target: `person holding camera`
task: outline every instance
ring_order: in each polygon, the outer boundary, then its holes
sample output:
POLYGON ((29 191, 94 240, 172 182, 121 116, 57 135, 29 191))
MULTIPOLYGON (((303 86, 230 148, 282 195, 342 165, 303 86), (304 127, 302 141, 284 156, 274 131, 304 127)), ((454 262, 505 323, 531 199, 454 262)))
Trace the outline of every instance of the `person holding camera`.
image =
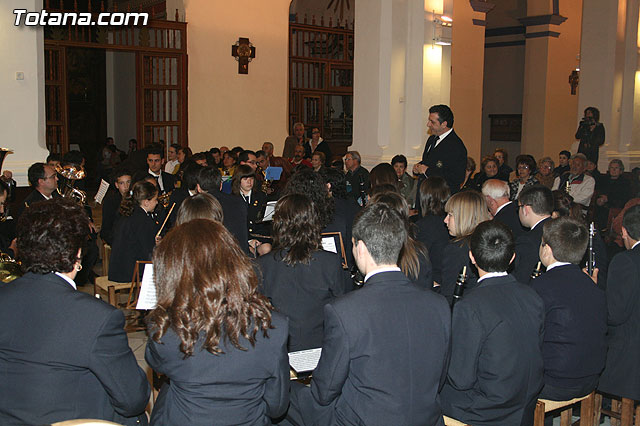
POLYGON ((605 142, 605 132, 604 125, 599 122, 599 110, 594 107, 587 107, 584 111, 584 117, 580 122, 579 126, 575 135, 575 138, 580 141, 578 149, 578 153, 583 153, 588 159, 596 164, 598 163, 599 149, 605 142))

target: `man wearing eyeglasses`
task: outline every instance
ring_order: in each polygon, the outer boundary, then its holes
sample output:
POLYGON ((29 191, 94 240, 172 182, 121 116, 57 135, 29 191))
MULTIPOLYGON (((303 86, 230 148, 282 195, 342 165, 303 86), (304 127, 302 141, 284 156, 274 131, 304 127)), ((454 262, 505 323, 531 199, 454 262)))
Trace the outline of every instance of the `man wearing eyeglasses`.
POLYGON ((49 200, 60 195, 57 191, 58 179, 57 172, 52 166, 39 162, 33 164, 28 170, 28 180, 33 189, 33 191, 25 198, 24 203, 19 209, 18 217, 21 215, 25 208, 29 207, 31 204, 42 201, 49 200))

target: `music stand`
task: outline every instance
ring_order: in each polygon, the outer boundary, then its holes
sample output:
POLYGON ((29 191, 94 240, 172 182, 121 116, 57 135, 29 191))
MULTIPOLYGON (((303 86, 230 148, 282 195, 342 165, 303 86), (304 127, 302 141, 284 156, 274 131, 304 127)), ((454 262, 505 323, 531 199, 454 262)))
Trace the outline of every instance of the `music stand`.
POLYGON ((324 232, 326 233, 321 233, 321 237, 329 237, 333 238, 336 248, 340 250, 337 254, 341 256, 342 260, 342 265, 343 269, 347 270, 348 268, 347 259, 344 246, 341 232, 324 232))
POLYGON ((135 265, 127 304, 125 308, 135 310, 138 301, 140 290, 141 285, 140 270, 140 265, 147 264, 151 264, 151 261, 136 261, 135 265))

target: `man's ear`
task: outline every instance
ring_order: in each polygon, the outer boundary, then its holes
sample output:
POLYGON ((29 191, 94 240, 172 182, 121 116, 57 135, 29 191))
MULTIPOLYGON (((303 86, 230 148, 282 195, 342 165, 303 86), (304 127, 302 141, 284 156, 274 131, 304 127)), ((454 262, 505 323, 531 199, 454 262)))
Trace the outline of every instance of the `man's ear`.
POLYGON ((198 193, 202 193, 204 192, 199 184, 196 184, 196 192, 198 193))
POLYGON ((510 261, 509 262, 510 266, 512 264, 515 259, 516 255, 514 252, 513 254, 510 261))
POLYGON ((621 230, 621 234, 622 238, 629 238, 629 236, 628 232, 624 226, 622 226, 621 230))
POLYGON ((470 249, 468 253, 471 263, 472 263, 472 264, 477 266, 475 259, 470 249))

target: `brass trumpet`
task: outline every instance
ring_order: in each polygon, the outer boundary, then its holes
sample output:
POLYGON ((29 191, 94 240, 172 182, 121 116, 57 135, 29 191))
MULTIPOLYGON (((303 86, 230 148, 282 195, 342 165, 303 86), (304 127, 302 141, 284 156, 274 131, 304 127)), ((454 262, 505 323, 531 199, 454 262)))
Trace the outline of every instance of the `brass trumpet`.
POLYGON ((86 175, 84 169, 71 164, 63 166, 59 165, 56 166, 56 172, 66 179, 64 192, 61 192, 59 188, 57 190, 62 197, 70 199, 82 206, 84 205, 87 197, 85 192, 74 187, 76 180, 84 179, 86 175))
POLYGON ((21 267, 19 262, 15 260, 5 253, 0 253, 0 282, 8 283, 22 276, 23 274, 21 267))

